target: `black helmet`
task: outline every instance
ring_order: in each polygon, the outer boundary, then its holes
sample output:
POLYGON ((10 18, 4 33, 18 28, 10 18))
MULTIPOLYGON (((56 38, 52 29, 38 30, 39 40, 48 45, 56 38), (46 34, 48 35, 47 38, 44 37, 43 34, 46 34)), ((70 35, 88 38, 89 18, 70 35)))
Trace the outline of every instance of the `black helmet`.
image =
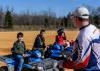
POLYGON ((20 32, 17 34, 17 38, 21 35, 23 38, 23 34, 24 33, 20 32))
POLYGON ((64 32, 64 28, 61 28, 57 30, 58 35, 59 33, 63 33, 64 32))

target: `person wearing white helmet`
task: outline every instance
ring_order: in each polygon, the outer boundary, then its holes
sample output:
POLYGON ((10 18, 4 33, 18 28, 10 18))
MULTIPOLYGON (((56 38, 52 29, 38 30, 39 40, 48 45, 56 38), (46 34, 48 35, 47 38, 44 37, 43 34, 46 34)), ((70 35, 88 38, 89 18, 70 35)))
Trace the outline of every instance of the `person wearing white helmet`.
POLYGON ((78 29, 79 27, 79 31, 80 31, 77 37, 73 47, 73 51, 70 57, 65 60, 62 65, 63 67, 67 68, 71 68, 75 70, 76 71, 92 71, 90 70, 100 71, 100 35, 99 31, 94 25, 90 24, 89 17, 90 14, 88 9, 85 7, 84 6, 77 8, 73 13, 73 20, 74 24, 78 29))

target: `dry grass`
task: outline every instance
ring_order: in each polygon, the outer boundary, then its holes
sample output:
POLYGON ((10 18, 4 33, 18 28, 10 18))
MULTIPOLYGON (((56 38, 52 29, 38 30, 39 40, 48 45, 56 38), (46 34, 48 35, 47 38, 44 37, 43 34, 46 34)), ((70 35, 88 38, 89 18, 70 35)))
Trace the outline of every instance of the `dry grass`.
MULTIPOLYGON (((0 55, 10 54, 10 50, 13 44, 16 39, 16 35, 18 32, 19 31, 15 32, 0 32, 0 55)), ((24 40, 26 44, 27 49, 32 49, 32 48, 34 41, 35 38, 38 33, 39 35, 39 31, 26 31, 22 32, 24 33, 24 40)), ((46 45, 51 44, 54 42, 56 34, 56 31, 47 31, 45 35, 46 41, 46 45)), ((66 31, 67 38, 68 40, 72 40, 73 38, 73 41, 76 37, 78 32, 76 31, 66 31)), ((0 62, 0 64, 1 64, 1 63, 0 62)))

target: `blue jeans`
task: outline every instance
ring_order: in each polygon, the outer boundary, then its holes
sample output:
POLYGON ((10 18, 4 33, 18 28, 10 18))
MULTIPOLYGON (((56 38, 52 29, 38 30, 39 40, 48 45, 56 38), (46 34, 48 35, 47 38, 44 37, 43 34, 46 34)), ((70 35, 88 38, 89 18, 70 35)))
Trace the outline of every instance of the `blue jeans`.
POLYGON ((22 69, 24 62, 23 56, 19 54, 18 54, 14 55, 14 56, 16 63, 15 68, 16 70, 14 71, 22 71, 22 69))

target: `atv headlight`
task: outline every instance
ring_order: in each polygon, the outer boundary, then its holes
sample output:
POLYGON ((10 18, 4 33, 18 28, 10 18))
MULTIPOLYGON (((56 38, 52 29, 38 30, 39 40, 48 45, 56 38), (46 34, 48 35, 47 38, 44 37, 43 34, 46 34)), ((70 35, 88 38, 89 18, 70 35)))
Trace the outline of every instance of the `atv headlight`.
POLYGON ((38 70, 43 70, 43 67, 38 67, 37 66, 38 70))

